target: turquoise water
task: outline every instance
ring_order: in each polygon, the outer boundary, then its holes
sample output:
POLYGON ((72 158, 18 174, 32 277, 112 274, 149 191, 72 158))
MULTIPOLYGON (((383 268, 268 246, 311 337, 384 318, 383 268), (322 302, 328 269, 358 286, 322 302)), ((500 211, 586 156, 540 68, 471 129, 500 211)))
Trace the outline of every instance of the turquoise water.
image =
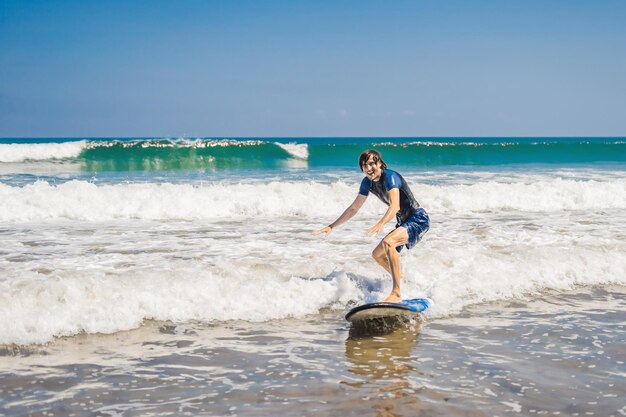
POLYGON ((0 140, 0 162, 18 163, 49 160, 58 165, 71 164, 81 172, 159 172, 188 170, 214 172, 238 170, 281 170, 297 168, 357 168, 357 157, 363 149, 372 148, 381 152, 388 163, 397 167, 436 169, 444 167, 481 167, 536 164, 542 165, 599 164, 626 164, 626 140, 622 138, 285 138, 275 139, 239 138, 231 139, 209 138, 193 139, 133 138, 85 139, 4 139, 0 140))

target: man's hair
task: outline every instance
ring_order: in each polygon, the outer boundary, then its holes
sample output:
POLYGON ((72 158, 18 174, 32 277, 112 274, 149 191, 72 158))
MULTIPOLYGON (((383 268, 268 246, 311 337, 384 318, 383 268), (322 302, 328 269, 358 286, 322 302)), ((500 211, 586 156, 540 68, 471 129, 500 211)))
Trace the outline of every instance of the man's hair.
POLYGON ((362 152, 359 158, 359 167, 360 167, 362 171, 363 169, 364 164, 368 161, 371 156, 373 156, 373 161, 376 162, 380 161, 381 163, 381 167, 382 169, 386 169, 387 167, 386 163, 382 160, 382 156, 381 155, 378 151, 369 149, 362 152))

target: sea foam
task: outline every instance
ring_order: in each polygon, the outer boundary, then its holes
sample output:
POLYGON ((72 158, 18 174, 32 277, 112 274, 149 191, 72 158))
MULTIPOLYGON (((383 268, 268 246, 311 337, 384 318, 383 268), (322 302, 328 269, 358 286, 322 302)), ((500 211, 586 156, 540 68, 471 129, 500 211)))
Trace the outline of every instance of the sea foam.
MULTIPOLYGON (((330 238, 312 238, 309 231, 288 230, 292 223, 276 222, 259 232, 237 233, 236 227, 222 237, 209 238, 202 230, 184 229, 185 225, 172 226, 172 232, 156 228, 150 232, 160 238, 148 247, 142 233, 130 227, 123 232, 81 229, 81 239, 54 238, 60 248, 44 246, 34 255, 26 253, 20 257, 30 260, 12 268, 10 261, 3 266, 0 282, 0 343, 46 343, 54 337, 81 333, 109 333, 136 328, 146 319, 180 321, 198 320, 207 322, 235 320, 262 321, 315 314, 322 308, 338 309, 337 315, 352 302, 371 302, 383 298, 391 289, 391 279, 369 258, 376 241, 362 238, 362 232, 371 222, 358 220, 352 226, 334 232, 330 238), (105 233, 100 244, 83 237, 105 233)), ((454 314, 470 304, 516 298, 549 289, 564 290, 580 285, 626 284, 625 243, 606 232, 576 233, 576 228, 570 227, 571 234, 560 234, 559 229, 566 225, 554 214, 539 221, 557 225, 555 229, 535 230, 492 219, 489 233, 478 236, 462 222, 446 216, 437 223, 417 248, 403 255, 403 294, 407 297, 430 297, 435 301, 430 314, 434 318, 454 314)), ((44 235, 50 239, 57 231, 50 229, 44 235)))
POLYGON ((76 158, 88 145, 88 141, 73 141, 75 142, 53 143, 27 144, 0 144, 0 163, 11 163, 29 161, 37 161, 53 159, 76 158))
MULTIPOLYGON (((355 199, 358 181, 261 181, 212 183, 133 183, 99 184, 76 180, 57 184, 40 181, 23 186, 0 185, 0 299, 0 343, 45 343, 57 336, 87 333, 109 333, 135 328, 147 319, 182 321, 270 320, 316 314, 323 308, 337 309, 338 318, 348 305, 382 299, 391 289, 391 279, 371 258, 371 251, 381 238, 367 236, 364 232, 380 218, 386 207, 371 197, 357 216, 327 237, 311 236, 311 231, 331 222, 355 199)), ((626 217, 626 180, 620 176, 599 176, 594 180, 554 178, 543 176, 474 180, 470 183, 421 183, 418 177, 407 177, 417 198, 431 215, 431 229, 416 248, 403 252, 403 294, 408 297, 430 296, 434 301, 431 318, 454 314, 470 304, 507 299, 521 299, 549 289, 563 290, 581 285, 626 284, 626 217)))
POLYGON ((308 145, 306 144, 288 143, 283 143, 275 142, 275 145, 279 146, 280 148, 284 150, 293 157, 300 159, 306 160, 309 156, 308 145))
POLYGON ((146 319, 185 321, 193 320, 212 321, 237 320, 262 321, 287 317, 299 317, 317 312, 321 308, 338 301, 345 303, 355 296, 356 288, 343 286, 336 280, 310 280, 298 278, 279 280, 260 277, 253 279, 239 275, 224 277, 199 268, 185 267, 174 270, 158 270, 112 275, 100 271, 78 272, 58 277, 24 276, 20 279, 0 283, 0 344, 15 343, 19 344, 46 343, 56 336, 74 335, 80 332, 95 333, 111 333, 138 327, 146 319))
MULTIPOLYGON (((52 221, 62 219, 89 221, 101 221, 121 219, 173 220, 186 220, 230 218, 251 218, 281 216, 318 217, 327 213, 339 213, 357 196, 358 184, 339 181, 332 183, 322 183, 311 181, 221 184, 131 184, 97 185, 90 182, 74 180, 57 185, 42 181, 20 187, 0 184, 0 221, 11 222, 52 221)), ((531 212, 576 210, 626 209, 626 179, 614 179, 606 182, 594 181, 564 180, 558 178, 531 182, 502 183, 493 181, 462 185, 433 185, 413 183, 413 192, 420 202, 430 213, 453 213, 518 210, 531 212)))

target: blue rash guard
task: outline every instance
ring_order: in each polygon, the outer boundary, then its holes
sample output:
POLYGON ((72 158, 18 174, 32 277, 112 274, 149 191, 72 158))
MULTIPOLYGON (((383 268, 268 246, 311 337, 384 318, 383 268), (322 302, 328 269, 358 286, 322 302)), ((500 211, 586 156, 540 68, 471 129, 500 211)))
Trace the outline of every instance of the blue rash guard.
POLYGON ((413 195, 408 185, 402 176, 393 170, 387 169, 383 169, 379 181, 373 181, 366 177, 362 181, 360 187, 359 194, 368 196, 370 192, 377 196, 381 201, 388 205, 390 204, 390 200, 389 191, 393 188, 399 188, 400 208, 396 215, 398 225, 403 223, 412 215, 414 211, 421 207, 413 195))

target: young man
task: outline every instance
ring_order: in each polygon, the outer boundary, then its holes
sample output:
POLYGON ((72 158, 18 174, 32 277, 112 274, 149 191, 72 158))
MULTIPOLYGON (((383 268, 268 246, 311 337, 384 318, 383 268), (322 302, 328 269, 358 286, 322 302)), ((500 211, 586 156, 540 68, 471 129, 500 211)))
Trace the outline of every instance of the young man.
POLYGON ((368 235, 376 235, 395 216, 397 221, 396 228, 381 240, 372 253, 374 260, 392 275, 393 287, 390 294, 383 302, 401 302, 401 294, 400 287, 401 275, 400 258, 399 253, 403 245, 409 249, 413 247, 429 229, 429 216, 416 200, 406 182, 400 174, 389 169, 376 150, 366 150, 360 155, 359 166, 366 176, 362 181, 358 195, 351 205, 342 213, 340 217, 328 226, 313 232, 314 236, 323 233, 330 234, 333 229, 351 219, 359 210, 367 198, 370 192, 375 195, 382 201, 389 206, 386 212, 378 222, 367 230, 368 235))

